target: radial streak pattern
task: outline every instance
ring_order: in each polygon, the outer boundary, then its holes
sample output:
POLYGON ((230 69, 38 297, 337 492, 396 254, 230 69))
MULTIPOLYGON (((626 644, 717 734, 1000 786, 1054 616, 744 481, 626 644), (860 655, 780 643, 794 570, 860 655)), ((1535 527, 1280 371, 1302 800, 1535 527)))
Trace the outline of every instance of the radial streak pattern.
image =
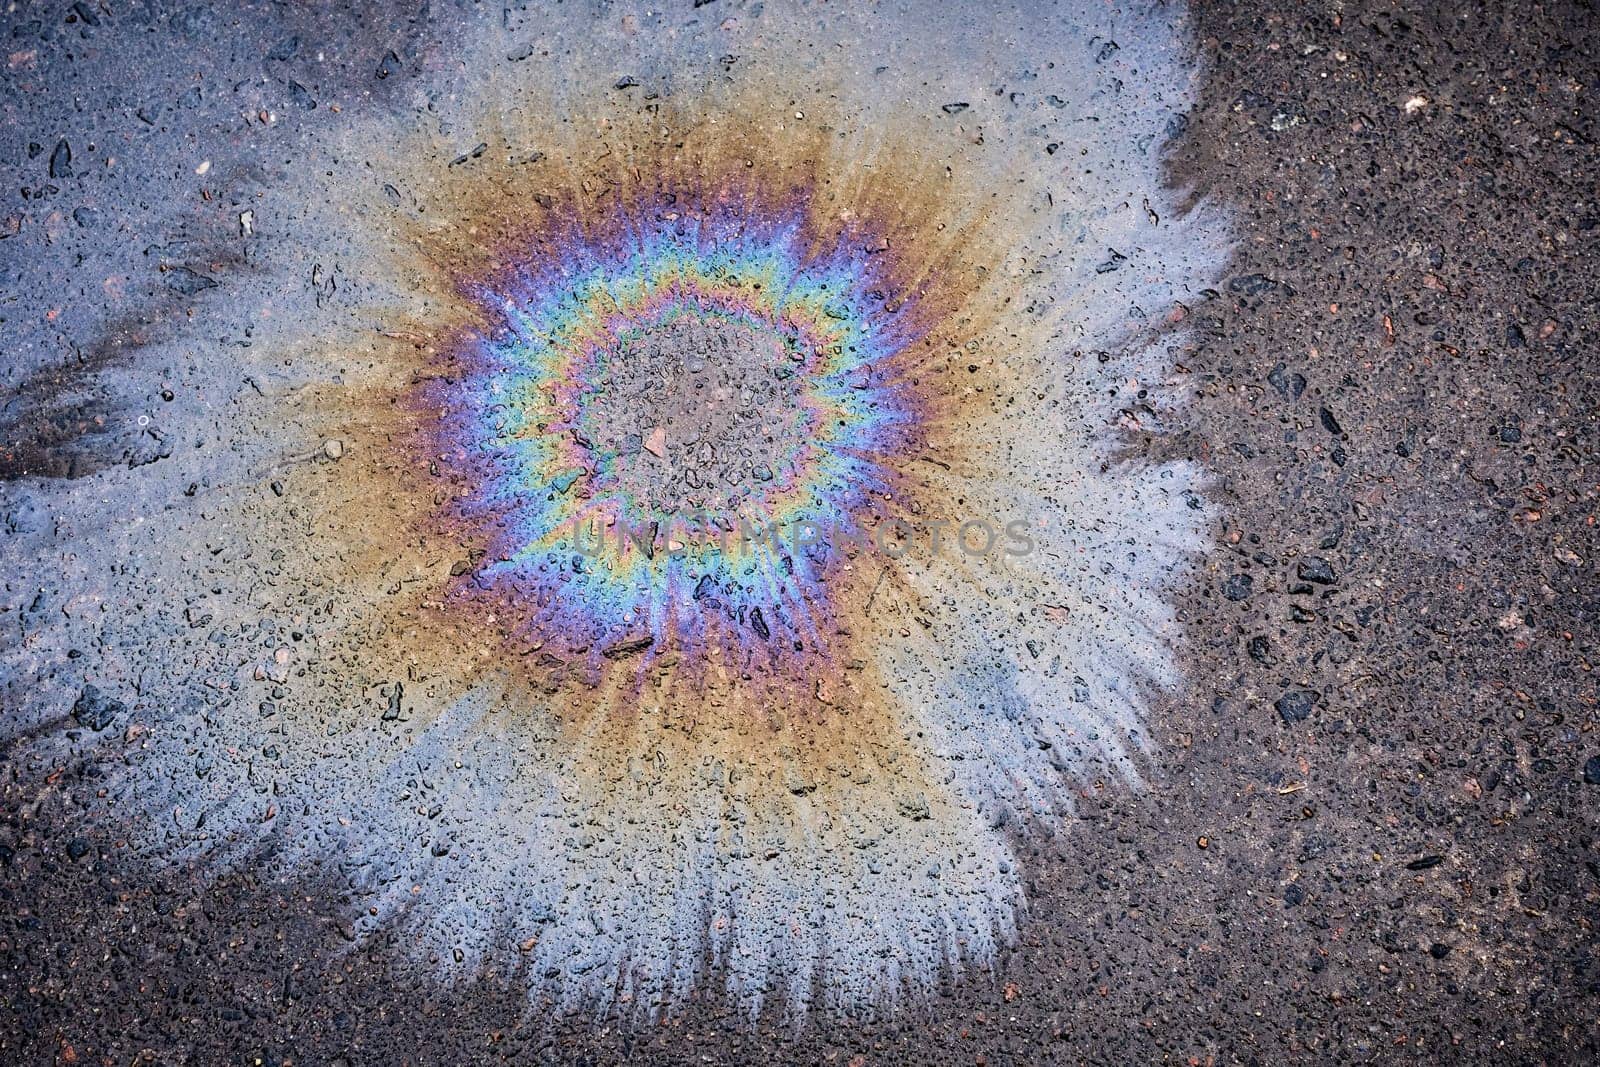
POLYGON ((62 747, 110 751, 103 811, 150 864, 250 864, 342 897, 358 940, 390 929, 427 970, 514 974, 540 1008, 647 1016, 716 989, 747 1013, 882 1010, 993 960, 1025 918, 1018 840, 1063 831, 1075 796, 1138 783, 1150 769, 1150 696, 1175 684, 1170 595, 1208 519, 1195 470, 1138 458, 1180 392, 1168 378, 1183 303, 1209 284, 1224 242, 1215 218, 1176 210, 1159 158, 1192 82, 1180 13, 1073 4, 988 11, 980 22, 914 3, 905 13, 769 4, 716 20, 628 8, 506 17, 430 63, 413 111, 350 106, 312 168, 225 176, 238 202, 201 222, 249 245, 225 288, 188 294, 181 327, 136 349, 139 371, 203 400, 165 417, 157 459, 28 483, 0 557, 7 574, 45 574, 70 597, 8 583, 19 625, 0 658, 13 734, 43 780, 62 747), (677 20, 647 47, 637 28, 677 20))

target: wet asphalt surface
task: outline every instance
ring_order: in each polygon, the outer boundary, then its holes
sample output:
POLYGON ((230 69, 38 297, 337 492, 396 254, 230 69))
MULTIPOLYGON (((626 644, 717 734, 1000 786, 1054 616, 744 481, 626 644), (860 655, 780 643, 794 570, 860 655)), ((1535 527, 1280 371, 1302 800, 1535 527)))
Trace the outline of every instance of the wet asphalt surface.
MULTIPOLYGON (((379 938, 352 953, 331 887, 134 869, 116 863, 117 844, 74 822, 72 793, 96 790, 94 765, 64 766, 48 794, 19 784, 0 755, 0 1060, 9 1063, 903 1063, 1419 1061, 1591 1062, 1597 1042, 1600 762, 1595 679, 1596 338, 1595 253, 1600 21, 1588 6, 1547 5, 1509 14, 1475 3, 1416 13, 1388 5, 1246 5, 1197 13, 1209 78, 1173 163, 1174 180, 1231 205, 1239 238, 1236 261, 1212 299, 1191 309, 1197 331, 1180 362, 1196 398, 1170 452, 1205 463, 1224 513, 1216 550, 1182 601, 1192 691, 1154 717, 1162 763, 1150 789, 1080 806, 1079 826, 1027 854, 1031 916, 993 976, 977 976, 888 1023, 752 1030, 714 1002, 640 1031, 530 1019, 514 981, 491 978, 449 990, 415 974, 379 938)), ((85 4, 5 14, 7 53, 71 48, 85 4)), ((4 161, 13 186, 41 184, 55 146, 4 161)), ((351 47, 348 77, 374 77, 384 55, 351 47)), ((348 34, 326 13, 306 33, 348 34)))

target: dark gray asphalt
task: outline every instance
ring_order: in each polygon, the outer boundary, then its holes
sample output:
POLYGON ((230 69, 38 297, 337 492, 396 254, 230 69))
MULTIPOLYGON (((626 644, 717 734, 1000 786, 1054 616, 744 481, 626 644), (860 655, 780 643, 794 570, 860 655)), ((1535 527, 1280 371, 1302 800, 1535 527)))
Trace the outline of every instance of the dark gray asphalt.
MULTIPOLYGON (((1196 397, 1170 450, 1208 466, 1225 516, 1217 550, 1182 602, 1192 694, 1156 718, 1162 765, 1150 789, 1081 805, 1084 830, 1026 857, 1032 914, 996 973, 945 990, 927 1007, 872 1026, 752 1032, 716 1003, 640 1032, 527 1020, 515 981, 490 978, 451 991, 413 976, 380 939, 351 954, 322 885, 130 871, 110 861, 117 844, 76 823, 74 795, 94 793, 97 766, 68 765, 46 791, 0 758, 0 1058, 8 1063, 636 1063, 1591 1062, 1596 1054, 1600 977, 1593 928, 1600 915, 1600 733, 1595 732, 1597 415, 1596 203, 1600 21, 1590 5, 1451 5, 1420 13, 1389 5, 1246 4, 1198 11, 1208 79, 1172 167, 1174 179, 1231 206, 1239 239, 1235 263, 1211 300, 1192 308, 1197 333, 1181 364, 1196 397)), ((7 53, 68 46, 75 26, 63 16, 88 3, 4 14, 7 53)), ((8 149, 24 150, 17 100, 0 103, 8 149)), ((368 77, 382 59, 353 48, 348 77, 368 77)), ((303 33, 347 34, 328 12, 303 33)))

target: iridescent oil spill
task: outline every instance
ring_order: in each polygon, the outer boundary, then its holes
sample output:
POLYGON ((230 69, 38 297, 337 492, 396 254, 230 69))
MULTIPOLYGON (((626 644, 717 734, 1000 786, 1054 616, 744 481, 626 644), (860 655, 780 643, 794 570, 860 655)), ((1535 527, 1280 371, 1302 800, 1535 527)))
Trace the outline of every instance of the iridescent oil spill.
POLYGON ((834 220, 812 200, 822 194, 815 176, 789 176, 772 185, 737 173, 656 174, 654 188, 613 197, 598 218, 578 219, 575 204, 555 204, 501 244, 489 276, 462 283, 485 327, 462 336, 444 357, 451 374, 429 379, 418 421, 440 455, 473 487, 448 511, 462 531, 490 530, 484 559, 457 597, 483 601, 546 654, 579 659, 590 677, 607 661, 641 655, 640 668, 679 652, 696 672, 728 657, 731 666, 820 655, 835 636, 829 590, 843 583, 844 554, 825 546, 779 553, 750 551, 768 529, 788 532, 807 515, 830 524, 869 513, 896 495, 902 464, 923 447, 920 372, 928 280, 906 279, 881 225, 865 219, 834 220))
POLYGON ((130 346, 131 376, 185 403, 128 401, 113 419, 156 458, 19 477, 6 485, 14 530, 0 551, 11 582, 3 670, 10 733, 43 780, 61 750, 95 753, 107 785, 92 818, 116 825, 135 864, 219 872, 249 865, 286 884, 338 885, 357 945, 383 933, 440 981, 515 974, 534 1009, 644 1020, 698 998, 726 998, 748 1017, 888 1012, 986 967, 1027 921, 1022 850, 1030 836, 1087 833, 1066 820, 1078 798, 1142 785, 1159 732, 1149 709, 1182 687, 1171 666, 1181 627, 1169 605, 1210 521, 1200 471, 1156 458, 1164 428, 1181 414, 1185 306, 1210 284, 1226 247, 1223 224, 1166 184, 1162 151, 1191 97, 1195 75, 1181 10, 1084 4, 961 12, 772 3, 722 12, 555 8, 504 16, 418 56, 412 89, 380 104, 353 94, 306 145, 316 164, 213 175, 226 209, 173 223, 242 246, 237 270, 186 297, 175 326, 130 346))

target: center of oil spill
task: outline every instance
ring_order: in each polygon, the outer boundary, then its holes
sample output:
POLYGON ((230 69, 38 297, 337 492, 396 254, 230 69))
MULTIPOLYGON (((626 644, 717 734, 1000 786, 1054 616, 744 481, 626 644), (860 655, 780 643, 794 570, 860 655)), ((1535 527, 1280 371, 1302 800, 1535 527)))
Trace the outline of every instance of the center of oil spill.
POLYGON ((601 491, 618 493, 653 517, 704 511, 715 521, 730 523, 743 501, 762 485, 794 477, 795 458, 816 427, 804 408, 803 355, 790 340, 773 331, 721 316, 683 310, 654 325, 622 334, 615 346, 596 354, 592 376, 594 392, 581 396, 574 439, 588 454, 601 491))

